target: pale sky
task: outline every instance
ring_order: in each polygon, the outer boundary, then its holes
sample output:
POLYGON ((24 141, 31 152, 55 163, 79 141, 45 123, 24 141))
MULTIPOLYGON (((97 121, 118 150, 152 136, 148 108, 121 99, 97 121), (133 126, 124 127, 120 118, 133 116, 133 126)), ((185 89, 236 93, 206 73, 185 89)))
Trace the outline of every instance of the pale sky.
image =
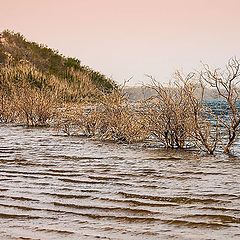
POLYGON ((147 82, 146 74, 154 76, 158 81, 167 82, 178 69, 188 72, 201 67, 201 61, 217 67, 225 64, 229 58, 235 56, 240 58, 240 0, 0 0, 0 31, 7 29, 22 33, 26 38, 59 50, 63 55, 78 58, 82 63, 110 77, 120 84, 132 76, 131 85, 147 82))

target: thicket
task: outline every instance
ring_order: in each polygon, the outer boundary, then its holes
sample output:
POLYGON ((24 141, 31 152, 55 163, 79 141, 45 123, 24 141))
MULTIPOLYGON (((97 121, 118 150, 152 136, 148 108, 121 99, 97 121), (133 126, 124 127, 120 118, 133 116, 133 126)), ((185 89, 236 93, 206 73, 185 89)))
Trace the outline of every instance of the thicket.
POLYGON ((212 154, 216 151, 222 150, 223 152, 228 153, 237 139, 239 131, 240 119, 240 106, 239 102, 240 92, 239 86, 240 66, 240 62, 235 58, 231 58, 227 64, 225 70, 216 69, 212 69, 207 65, 203 65, 203 69, 200 72, 190 73, 186 75, 176 71, 175 78, 166 85, 162 85, 153 78, 149 77, 151 81, 145 88, 149 88, 153 94, 149 97, 134 103, 127 100, 122 89, 115 90, 110 93, 100 92, 98 103, 71 107, 62 111, 57 126, 68 134, 82 134, 100 139, 108 139, 130 143, 154 139, 160 142, 164 148, 177 148, 181 149, 193 147, 212 154), (214 89, 217 94, 217 98, 214 102, 216 106, 212 105, 205 93, 208 88, 214 89))
POLYGON ((90 103, 86 103, 82 106, 70 105, 60 111, 59 112, 58 120, 56 126, 57 128, 62 130, 69 135, 74 134, 81 134, 103 140, 112 140, 130 143, 143 141, 149 137, 149 131, 143 117, 136 104, 131 104, 124 95, 122 88, 113 90, 112 92, 98 92, 98 101, 94 104, 90 103))
POLYGON ((66 72, 69 82, 61 82, 54 74, 44 73, 27 61, 11 62, 0 68, 0 122, 11 122, 31 126, 51 126, 60 130, 69 135, 82 135, 103 140, 110 140, 129 143, 142 142, 149 140, 157 140, 163 147, 182 149, 196 147, 211 154, 220 150, 228 154, 238 137, 240 121, 240 91, 239 87, 240 69, 240 61, 231 57, 224 70, 216 69, 204 64, 201 71, 185 75, 179 72, 175 73, 175 78, 166 85, 162 84, 149 75, 150 83, 143 87, 151 90, 152 95, 136 102, 130 102, 127 98, 122 86, 111 89, 99 89, 83 72, 70 69, 66 72), (215 102, 219 105, 214 108, 206 98, 206 92, 208 88, 215 89, 218 98, 215 102))

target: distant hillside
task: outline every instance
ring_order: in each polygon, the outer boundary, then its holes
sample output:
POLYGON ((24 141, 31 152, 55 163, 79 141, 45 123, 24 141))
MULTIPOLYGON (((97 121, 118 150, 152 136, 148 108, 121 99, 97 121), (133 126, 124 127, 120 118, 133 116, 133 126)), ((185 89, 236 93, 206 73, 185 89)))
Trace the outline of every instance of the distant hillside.
MULTIPOLYGON (((32 66, 34 70, 47 76, 54 76, 54 82, 60 86, 62 86, 62 92, 64 89, 64 98, 70 100, 76 100, 79 98, 83 98, 87 95, 89 95, 90 87, 87 88, 86 85, 94 86, 97 90, 111 91, 112 89, 117 87, 115 83, 104 75, 98 72, 93 70, 87 66, 82 66, 80 60, 75 58, 65 57, 57 51, 49 48, 44 45, 28 41, 19 33, 16 33, 6 30, 0 34, 0 66, 5 67, 24 63, 32 66), (84 84, 85 90, 82 89, 84 84)), ((42 85, 39 83, 34 83, 39 87, 42 85)))
MULTIPOLYGON (((154 89, 149 88, 142 86, 144 87, 125 87, 124 90, 125 95, 130 101, 135 102, 143 99, 148 98, 156 94, 156 91, 152 90, 154 89)), ((217 100, 221 99, 218 94, 217 91, 212 89, 206 88, 204 94, 205 92, 205 96, 204 99, 207 100, 217 100)), ((195 92, 197 98, 198 97, 200 100, 201 94, 200 90, 195 92)))

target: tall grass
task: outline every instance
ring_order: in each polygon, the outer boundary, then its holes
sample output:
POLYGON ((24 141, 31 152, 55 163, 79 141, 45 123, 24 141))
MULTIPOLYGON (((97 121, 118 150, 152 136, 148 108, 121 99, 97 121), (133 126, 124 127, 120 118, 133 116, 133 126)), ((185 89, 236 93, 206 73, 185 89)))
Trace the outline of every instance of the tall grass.
POLYGON ((23 63, 19 63, 21 64, 7 66, 0 69, 0 105, 1 121, 8 122, 13 122, 30 126, 34 126, 47 125, 53 118, 56 108, 60 102, 57 94, 58 90, 51 86, 46 83, 51 80, 51 77, 46 76, 37 70, 29 64, 23 63))

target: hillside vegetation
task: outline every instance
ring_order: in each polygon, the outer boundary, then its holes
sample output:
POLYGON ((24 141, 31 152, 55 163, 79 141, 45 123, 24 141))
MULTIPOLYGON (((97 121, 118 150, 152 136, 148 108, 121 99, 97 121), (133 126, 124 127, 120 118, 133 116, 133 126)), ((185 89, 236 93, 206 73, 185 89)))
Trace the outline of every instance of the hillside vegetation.
MULTIPOLYGON (((96 97, 96 91, 110 91, 116 87, 115 83, 104 75, 98 72, 93 70, 87 66, 81 65, 81 61, 75 58, 65 57, 56 50, 51 49, 44 45, 28 41, 19 33, 16 33, 6 30, 0 34, 0 61, 1 71, 4 67, 6 69, 2 72, 12 72, 11 76, 16 75, 17 70, 26 68, 25 72, 27 76, 27 79, 32 87, 42 88, 48 86, 51 88, 57 88, 61 98, 65 101, 78 102, 86 98, 90 99, 96 97)), ((10 78, 15 81, 23 81, 15 77, 10 78)))

